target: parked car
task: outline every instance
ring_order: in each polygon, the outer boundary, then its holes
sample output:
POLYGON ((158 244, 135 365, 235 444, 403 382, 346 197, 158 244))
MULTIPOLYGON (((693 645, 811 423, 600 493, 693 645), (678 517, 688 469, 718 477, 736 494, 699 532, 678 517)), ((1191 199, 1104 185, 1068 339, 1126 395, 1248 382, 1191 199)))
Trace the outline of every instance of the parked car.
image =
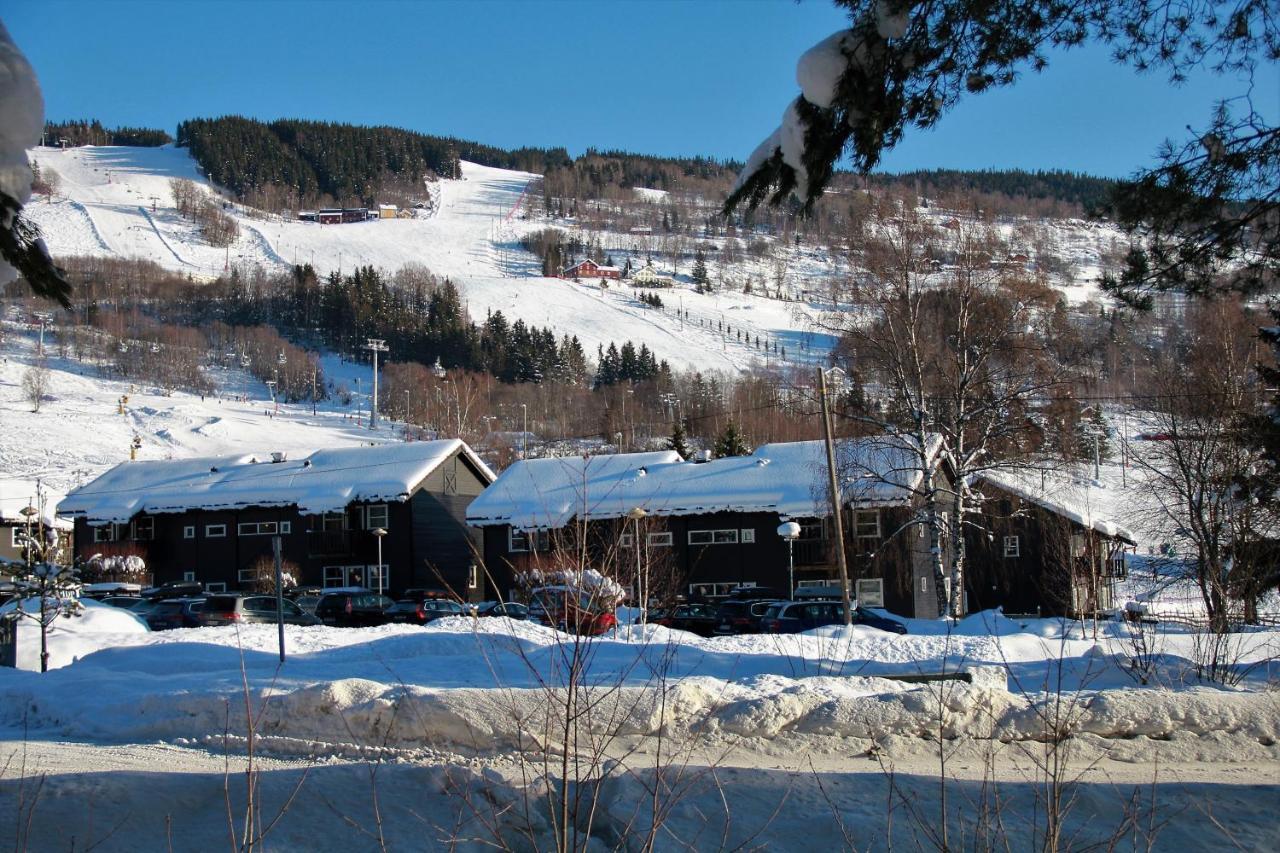
MULTIPOLYGON (((240 593, 221 593, 207 596, 199 617, 200 624, 209 626, 242 623, 277 623, 277 601, 274 595, 256 595, 240 593)), ((299 625, 320 625, 319 619, 303 610, 297 603, 284 598, 281 611, 284 623, 299 625)))
POLYGON ((422 600, 401 599, 385 611, 389 622, 424 625, 443 616, 466 615, 470 612, 456 601, 442 598, 430 598, 422 600))
POLYGON ((407 588, 401 595, 397 597, 397 601, 423 601, 433 599, 456 599, 453 595, 446 590, 438 588, 407 588))
POLYGON ((777 599, 769 598, 756 600, 748 599, 742 600, 728 599, 720 603, 717 609, 714 633, 720 635, 759 633, 759 620, 773 603, 777 603, 777 599))
POLYGON ((617 626, 617 620, 612 607, 606 607, 588 591, 568 586, 555 585, 536 588, 530 592, 530 612, 539 614, 544 624, 565 631, 582 635, 597 636, 617 626))
POLYGON ((142 597, 160 600, 189 597, 199 597, 203 595, 205 588, 198 582, 187 582, 168 582, 158 587, 154 587, 142 590, 142 597))
POLYGON ((687 603, 659 610, 648 615, 647 622, 689 632, 705 637, 713 636, 718 623, 717 609, 714 605, 701 603, 687 603))
POLYGON ((203 598, 186 597, 175 599, 165 599, 156 602, 143 617, 151 629, 155 631, 171 629, 199 627, 200 612, 204 602, 203 598))
POLYGON ((321 598, 320 594, 312 595, 300 596, 292 600, 304 611, 314 615, 316 607, 321 598))
POLYGON ((530 607, 517 602, 495 602, 479 609, 477 615, 484 617, 506 617, 518 620, 530 620, 530 607))
POLYGON ((346 588, 339 590, 331 590, 321 597, 316 607, 315 614, 324 625, 347 627, 360 627, 386 624, 388 620, 386 612, 395 603, 391 598, 366 589, 346 588))
MULTIPOLYGON (((760 621, 761 631, 767 633, 797 633, 829 625, 839 625, 844 623, 844 607, 841 601, 797 601, 793 602, 776 602, 768 608, 760 621)), ((899 634, 906 634, 907 630, 903 623, 880 615, 866 608, 855 607, 851 624, 861 625, 899 634)))
POLYGON ((140 596, 134 595, 112 595, 97 599, 100 603, 124 609, 131 609, 135 606, 144 601, 140 596))

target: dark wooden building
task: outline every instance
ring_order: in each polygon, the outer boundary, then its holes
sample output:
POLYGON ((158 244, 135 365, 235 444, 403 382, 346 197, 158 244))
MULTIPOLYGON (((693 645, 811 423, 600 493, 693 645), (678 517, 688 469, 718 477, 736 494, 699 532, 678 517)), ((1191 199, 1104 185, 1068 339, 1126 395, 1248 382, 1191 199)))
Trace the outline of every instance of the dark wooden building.
MULTIPOLYGON (((654 598, 667 599, 677 596, 709 600, 726 597, 735 587, 755 585, 785 590, 792 586, 838 586, 826 477, 825 451, 820 441, 763 445, 749 456, 685 462, 674 451, 530 460, 515 463, 468 509, 468 522, 483 531, 485 568, 493 593, 507 598, 515 593, 514 574, 532 569, 575 567, 583 561, 633 589, 641 577, 654 598), (797 521, 801 534, 791 545, 777 533, 783 521, 797 521)), ((850 576, 865 601, 911 616, 937 615, 928 541, 920 522, 920 469, 899 440, 880 438, 841 442, 837 454, 842 477, 843 513, 850 576)), ((930 455, 940 480, 950 488, 949 468, 936 451, 930 455)))
POLYGON ((9 577, 17 573, 17 567, 27 562, 27 535, 38 535, 50 528, 57 531, 59 552, 68 557, 72 552, 72 524, 68 521, 53 516, 60 496, 38 486, 34 481, 0 479, 0 576, 9 577), (44 506, 39 506, 43 498, 44 506))
POLYGON ((1099 514, 1101 495, 1094 484, 1074 482, 1060 474, 1032 472, 990 472, 975 476, 969 486, 981 500, 982 523, 967 526, 965 587, 969 610, 1003 608, 1007 613, 1070 616, 1092 615, 1118 606, 1113 597, 1115 582, 1125 576, 1124 552, 1135 545, 1133 534, 1099 514))
POLYGON ((467 445, 457 439, 323 450, 298 455, 270 454, 123 463, 67 495, 58 512, 75 520, 77 557, 88 559, 99 549, 126 543, 145 560, 155 582, 198 581, 211 591, 252 588, 259 563, 271 558, 273 537, 281 537, 283 558, 294 567, 300 585, 329 587, 359 585, 396 591, 411 587, 449 587, 462 598, 479 600, 481 588, 474 558, 479 540, 464 522, 468 505, 495 477, 467 445))

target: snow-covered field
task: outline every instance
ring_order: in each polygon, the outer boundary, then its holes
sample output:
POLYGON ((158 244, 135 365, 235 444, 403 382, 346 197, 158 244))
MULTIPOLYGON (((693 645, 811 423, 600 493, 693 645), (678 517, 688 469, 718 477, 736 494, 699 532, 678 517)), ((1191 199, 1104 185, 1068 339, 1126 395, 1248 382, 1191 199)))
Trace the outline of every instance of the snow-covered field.
MULTIPOLYGON (((1124 672, 1129 650, 1121 625, 1103 625, 1098 640, 1078 625, 1046 620, 1017 625, 991 613, 975 615, 948 632, 940 623, 910 621, 905 638, 864 628, 830 629, 798 637, 750 636, 706 640, 656 627, 592 641, 585 655, 578 701, 591 706, 574 727, 580 752, 598 751, 603 765, 585 775, 610 777, 595 838, 608 847, 611 834, 624 835, 654 767, 684 780, 661 793, 673 803, 663 849, 709 849, 693 839, 711 834, 788 850, 807 818, 806 842, 840 844, 842 820, 862 849, 917 837, 935 814, 939 743, 952 763, 947 776, 959 801, 972 803, 985 773, 994 775, 1015 849, 1032 837, 1034 798, 1049 720, 1068 727, 1068 779, 1080 781, 1072 824, 1081 844, 1103 840, 1123 823, 1125 798, 1137 787, 1156 804, 1162 844, 1197 839, 1206 816, 1190 805, 1211 790, 1214 814, 1245 848, 1264 849, 1278 837, 1274 817, 1257 808, 1280 791, 1280 693, 1274 691, 1276 632, 1253 634, 1243 660, 1260 664, 1239 688, 1214 688, 1188 678, 1194 637, 1170 634, 1155 686, 1140 687, 1124 672), (887 825, 890 773, 925 823, 915 824, 909 808, 887 825), (974 682, 906 683, 885 676, 968 671, 974 682)), ((302 792, 276 838, 280 849, 347 849, 363 845, 359 829, 378 802, 388 831, 402 845, 416 830, 433 840, 487 834, 491 823, 515 839, 526 799, 536 814, 545 810, 535 778, 558 767, 564 733, 556 728, 573 640, 528 622, 457 617, 418 627, 286 629, 287 661, 278 662, 274 626, 54 636, 52 673, 0 670, 0 724, 7 732, 11 769, 24 760, 23 775, 48 772, 35 836, 44 850, 105 832, 104 813, 128 826, 120 838, 106 838, 102 849, 124 849, 170 829, 186 849, 212 849, 225 842, 224 772, 231 772, 230 798, 241 803, 250 714, 266 800, 276 809, 298 781, 302 792), (93 797, 98 821, 56 807, 67 796, 93 797), (162 765, 169 768, 150 808, 141 791, 162 765), (316 819, 333 830, 308 835, 316 819)), ((974 811, 959 807, 950 819, 973 830, 974 811)), ((542 844, 550 841, 546 817, 532 819, 542 844)), ((17 796, 11 781, 0 792, 17 796)))
POLYGON ((719 322, 786 347, 791 361, 800 363, 828 350, 831 340, 809 328, 819 306, 735 293, 698 294, 685 285, 663 295, 667 310, 662 312, 646 307, 625 284, 601 291, 597 282, 575 282, 538 276, 537 258, 515 245, 522 233, 547 225, 511 215, 533 175, 464 163, 462 181, 441 181, 432 186, 439 200, 432 216, 327 226, 272 217, 254 219, 238 208, 230 211, 242 234, 228 250, 211 247, 176 211, 168 182, 177 177, 207 185, 185 150, 167 146, 159 148, 95 147, 32 150, 33 160, 59 174, 59 189, 52 200, 44 195, 27 207, 28 217, 39 225, 53 254, 144 258, 196 278, 212 278, 237 265, 261 265, 269 269, 309 262, 322 273, 368 265, 390 271, 415 262, 458 283, 473 318, 482 321, 490 310, 578 337, 589 352, 609 342, 642 341, 675 367, 736 372, 750 367, 761 355, 717 329, 719 322), (678 306, 690 313, 683 323, 674 314, 678 306))

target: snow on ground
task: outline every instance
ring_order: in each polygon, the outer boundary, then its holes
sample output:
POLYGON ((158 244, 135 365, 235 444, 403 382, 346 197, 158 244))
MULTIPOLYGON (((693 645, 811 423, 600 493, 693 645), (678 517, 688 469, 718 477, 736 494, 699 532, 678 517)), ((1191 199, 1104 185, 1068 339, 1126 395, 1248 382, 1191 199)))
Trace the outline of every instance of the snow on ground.
POLYGON ((686 285, 663 295, 667 310, 658 312, 638 301, 630 287, 616 284, 603 292, 595 281, 579 283, 539 276, 536 258, 516 245, 521 234, 547 225, 512 215, 534 174, 463 163, 463 181, 441 181, 432 186, 439 199, 434 216, 325 226, 313 223, 252 217, 237 205, 228 210, 240 226, 241 236, 228 250, 209 246, 175 210, 169 183, 174 178, 193 180, 211 190, 183 148, 94 147, 32 150, 31 158, 60 176, 60 188, 54 199, 43 197, 28 209, 55 255, 98 255, 145 258, 195 278, 213 278, 236 264, 276 267, 309 262, 323 274, 366 264, 389 271, 417 262, 458 283, 473 318, 481 322, 491 310, 579 338, 588 352, 611 342, 642 341, 674 367, 738 372, 765 356, 719 330, 719 322, 786 347, 791 360, 801 363, 827 352, 833 341, 808 329, 817 306, 737 293, 697 294, 686 285), (690 313, 683 323, 675 314, 679 306, 690 313))

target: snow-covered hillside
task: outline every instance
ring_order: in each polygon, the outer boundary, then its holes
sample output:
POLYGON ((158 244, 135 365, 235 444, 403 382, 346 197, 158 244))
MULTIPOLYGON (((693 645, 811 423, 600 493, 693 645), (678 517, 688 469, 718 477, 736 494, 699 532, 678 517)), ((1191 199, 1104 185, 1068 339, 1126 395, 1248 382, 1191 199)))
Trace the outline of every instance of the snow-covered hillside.
POLYGON ((324 273, 368 264, 389 271, 417 262, 459 284, 473 319, 482 320, 491 310, 579 338, 591 354, 599 344, 629 340, 643 342, 674 367, 738 372, 764 357, 738 340, 736 331, 786 346, 790 362, 800 363, 827 351, 831 340, 810 330, 819 305, 786 302, 738 293, 699 294, 684 286, 663 295, 667 310, 659 313, 640 302, 626 285, 601 290, 596 282, 577 283, 539 276, 536 258, 514 244, 522 233, 546 225, 520 219, 517 206, 534 175, 463 163, 463 181, 442 181, 432 187, 438 198, 434 215, 327 226, 229 210, 240 227, 240 238, 226 250, 210 246, 175 209, 169 182, 176 177, 207 185, 185 150, 167 146, 159 148, 99 147, 32 150, 31 155, 43 171, 57 173, 59 186, 52 200, 42 196, 28 207, 55 256, 83 255, 143 258, 196 278, 213 278, 235 265, 260 265, 270 268, 308 262, 324 273), (677 307, 689 312, 683 323, 675 316, 677 307), (735 334, 720 333, 721 323, 733 327, 735 334))

